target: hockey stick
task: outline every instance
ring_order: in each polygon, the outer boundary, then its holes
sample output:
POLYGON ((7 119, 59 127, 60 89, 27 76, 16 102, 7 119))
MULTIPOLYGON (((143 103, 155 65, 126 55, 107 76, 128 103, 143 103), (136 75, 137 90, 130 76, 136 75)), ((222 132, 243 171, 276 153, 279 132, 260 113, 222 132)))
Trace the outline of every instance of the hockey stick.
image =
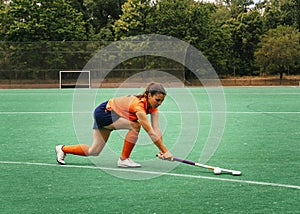
POLYGON ((211 166, 203 164, 202 164, 188 160, 181 159, 179 158, 175 158, 174 156, 173 161, 175 161, 187 164, 196 166, 208 169, 214 171, 214 174, 221 174, 223 172, 229 173, 235 176, 240 176, 242 174, 241 171, 233 170, 222 168, 211 166))

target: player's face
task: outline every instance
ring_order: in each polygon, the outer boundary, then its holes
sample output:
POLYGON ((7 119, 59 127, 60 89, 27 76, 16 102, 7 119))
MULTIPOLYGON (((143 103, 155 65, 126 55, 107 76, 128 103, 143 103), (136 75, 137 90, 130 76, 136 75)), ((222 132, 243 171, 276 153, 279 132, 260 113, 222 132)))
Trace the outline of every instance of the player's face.
POLYGON ((152 108, 156 108, 161 105, 164 100, 165 96, 164 94, 158 93, 157 93, 152 96, 149 92, 148 97, 148 106, 149 104, 152 108))

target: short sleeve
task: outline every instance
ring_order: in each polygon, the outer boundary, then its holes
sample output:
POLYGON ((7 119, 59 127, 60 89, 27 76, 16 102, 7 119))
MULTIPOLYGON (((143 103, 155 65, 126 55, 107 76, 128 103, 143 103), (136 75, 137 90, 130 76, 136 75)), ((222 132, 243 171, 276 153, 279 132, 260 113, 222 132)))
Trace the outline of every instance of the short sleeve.
POLYGON ((140 100, 136 98, 130 103, 130 111, 131 113, 135 113, 139 111, 142 111, 146 113, 146 108, 145 103, 140 100))

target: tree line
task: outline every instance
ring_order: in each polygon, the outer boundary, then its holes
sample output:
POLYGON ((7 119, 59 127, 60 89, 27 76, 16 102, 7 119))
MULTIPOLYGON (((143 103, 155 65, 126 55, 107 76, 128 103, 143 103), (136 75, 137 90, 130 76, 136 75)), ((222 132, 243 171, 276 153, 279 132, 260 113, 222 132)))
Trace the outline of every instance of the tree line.
POLYGON ((230 75, 240 76, 245 75, 280 74, 281 79, 283 74, 300 74, 300 0, 263 0, 255 4, 252 0, 218 0, 214 3, 191 0, 49 0, 45 1, 33 0, 0 0, 0 36, 1 40, 0 49, 0 78, 10 75, 25 75, 20 73, 7 74, 6 70, 11 69, 20 71, 47 68, 72 69, 81 69, 88 58, 98 50, 110 42, 122 39, 131 36, 146 34, 161 34, 175 37, 191 44, 203 53, 211 63, 219 75, 225 76, 230 75), (43 54, 49 56, 49 52, 52 57, 42 57, 43 54))

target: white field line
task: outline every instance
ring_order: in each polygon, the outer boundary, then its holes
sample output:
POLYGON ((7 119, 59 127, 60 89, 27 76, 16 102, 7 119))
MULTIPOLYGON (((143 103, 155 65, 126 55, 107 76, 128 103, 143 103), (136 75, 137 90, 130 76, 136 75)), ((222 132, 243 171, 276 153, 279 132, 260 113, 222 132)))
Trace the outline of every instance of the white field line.
POLYGON ((293 189, 299 189, 300 191, 300 186, 293 185, 283 184, 264 182, 245 180, 230 179, 224 178, 213 177, 205 176, 200 176, 184 174, 173 173, 161 172, 150 171, 140 170, 129 169, 113 168, 103 167, 89 166, 71 165, 67 165, 61 166, 57 164, 40 163, 26 162, 4 161, 0 161, 0 164, 22 165, 46 166, 53 167, 62 167, 75 168, 90 169, 94 169, 112 171, 126 172, 135 173, 145 174, 160 175, 165 176, 180 177, 189 178, 200 179, 213 180, 229 182, 238 183, 267 186, 278 187, 288 188, 293 189))
MULTIPOLYGON (((243 112, 239 111, 238 112, 230 111, 160 111, 161 113, 166 114, 171 114, 188 113, 192 114, 199 113, 212 114, 210 113, 225 114, 300 114, 300 111, 291 112, 277 111, 279 112, 271 111, 267 111, 257 112, 247 111, 243 112)), ((15 111, 17 112, 9 111, 2 111, 4 112, 0 112, 0 115, 4 115, 21 114, 92 114, 92 112, 53 112, 47 111, 49 112, 39 111, 33 112, 29 111, 27 112, 25 111, 21 112, 15 111)))

